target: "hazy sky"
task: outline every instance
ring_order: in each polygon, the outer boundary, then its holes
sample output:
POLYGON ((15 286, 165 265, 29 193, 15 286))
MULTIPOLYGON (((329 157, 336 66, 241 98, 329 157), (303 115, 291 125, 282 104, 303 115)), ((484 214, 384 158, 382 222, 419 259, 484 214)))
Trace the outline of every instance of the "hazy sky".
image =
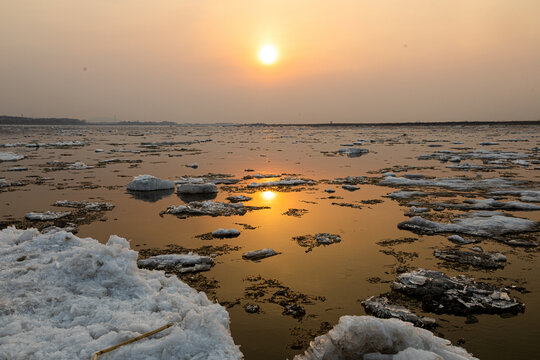
POLYGON ((268 0, 0 0, 0 114, 35 116, 57 116, 90 119, 117 116, 118 120, 197 122, 363 122, 485 120, 523 120, 540 119, 540 0, 333 0, 268 0), (267 67, 257 60, 258 48, 270 42, 279 50, 279 60, 267 67))

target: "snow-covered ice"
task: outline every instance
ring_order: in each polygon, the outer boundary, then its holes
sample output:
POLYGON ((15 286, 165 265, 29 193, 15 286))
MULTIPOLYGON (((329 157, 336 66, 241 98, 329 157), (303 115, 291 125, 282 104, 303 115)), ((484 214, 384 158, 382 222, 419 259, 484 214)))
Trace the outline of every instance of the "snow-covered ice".
POLYGON ((25 157, 22 155, 11 152, 0 152, 0 162, 5 161, 17 161, 22 159, 25 157))
POLYGON ((37 221, 46 221, 59 219, 67 216, 71 215, 71 212, 57 212, 48 211, 44 212, 30 212, 25 215, 26 220, 37 221))
POLYGON ((216 185, 212 183, 200 183, 202 184, 194 183, 187 183, 189 184, 184 184, 178 185, 177 190, 178 193, 183 194, 200 194, 217 193, 218 189, 216 185))
POLYGON ((244 253, 242 256, 244 259, 253 260, 257 260, 276 255, 278 255, 278 253, 274 250, 270 248, 266 248, 264 249, 256 250, 244 253))
POLYGON ((229 315, 223 307, 208 300, 205 294, 197 292, 174 276, 168 277, 162 272, 137 269, 137 253, 129 249, 129 244, 125 239, 112 235, 106 246, 91 238, 80 238, 62 231, 42 235, 36 229, 20 230, 9 228, 0 231, 0 278, 3 284, 0 300, 3 310, 0 319, 0 359, 90 359, 95 352, 173 322, 173 327, 153 336, 116 349, 105 356, 109 359, 128 359, 143 360, 176 358, 180 354, 185 359, 241 359, 242 355, 231 337, 229 329, 229 315))
POLYGON ((451 223, 439 223, 416 216, 408 220, 398 224, 398 228, 426 234, 447 233, 458 233, 476 236, 493 237, 497 237, 505 234, 538 231, 539 229, 538 223, 529 219, 507 216, 505 214, 496 212, 472 212, 474 213, 465 214, 461 217, 453 219, 451 223))
POLYGON ((173 189, 176 187, 172 181, 159 179, 159 178, 149 175, 140 175, 135 177, 134 177, 132 181, 127 185, 127 190, 138 191, 149 191, 169 189, 173 189))
POLYGON ((394 318, 409 322, 421 327, 432 327, 436 324, 435 319, 428 317, 421 317, 415 314, 405 307, 397 305, 391 305, 386 297, 380 297, 370 296, 361 303, 368 313, 379 318, 394 318))
POLYGON ((308 182, 304 180, 300 179, 283 179, 283 180, 264 182, 258 183, 254 182, 247 185, 248 188, 271 187, 278 186, 295 186, 307 184, 308 182))
POLYGON ((54 203, 53 205, 61 207, 82 208, 88 211, 103 211, 112 210, 114 207, 114 205, 109 203, 101 202, 76 201, 75 201, 62 200, 54 203))
POLYGON ((165 270, 176 271, 182 273, 187 273, 205 271, 210 269, 214 264, 212 257, 200 256, 196 254, 188 253, 190 254, 169 254, 159 255, 137 261, 137 265, 140 267, 153 270, 165 270))
POLYGON ((94 167, 92 166, 86 165, 85 163, 81 162, 74 162, 67 167, 67 169, 72 170, 79 170, 90 169, 94 167))
POLYGON ((196 201, 191 202, 187 205, 171 206, 164 211, 167 213, 177 215, 186 215, 197 216, 201 215, 220 216, 244 215, 247 211, 243 204, 244 203, 224 203, 207 200, 202 202, 196 201))
POLYGON ((225 199, 228 200, 231 202, 235 203, 239 202, 248 201, 252 200, 252 198, 248 196, 240 195, 236 195, 234 196, 230 196, 225 199))
POLYGON ((240 235, 240 231, 236 229, 226 229, 220 228, 212 232, 212 236, 214 237, 221 238, 227 238, 236 237, 240 235))
POLYGON ((348 359, 383 360, 479 360, 460 347, 452 346, 450 341, 436 336, 430 331, 416 327, 413 324, 396 319, 379 319, 372 316, 342 316, 336 326, 326 334, 316 337, 311 343, 305 354, 296 356, 293 360, 343 360, 348 359))

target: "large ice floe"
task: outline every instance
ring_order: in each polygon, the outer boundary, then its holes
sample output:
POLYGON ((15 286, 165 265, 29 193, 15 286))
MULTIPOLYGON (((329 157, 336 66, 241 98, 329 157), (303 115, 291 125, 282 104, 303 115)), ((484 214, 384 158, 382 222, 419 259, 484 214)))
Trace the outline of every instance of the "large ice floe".
POLYGON ((187 205, 171 206, 166 209, 164 213, 172 214, 180 216, 201 216, 205 215, 214 216, 220 216, 243 215, 247 212, 247 210, 242 203, 225 203, 206 200, 208 201, 195 201, 191 202, 187 205))
POLYGON ((0 162, 5 161, 17 161, 22 159, 25 157, 22 155, 11 152, 0 152, 0 162))
POLYGON ((379 185, 392 186, 405 186, 428 187, 438 187, 447 188, 455 190, 491 189, 513 187, 521 182, 515 180, 504 178, 475 179, 459 178, 439 178, 429 179, 386 176, 379 183, 379 185))
POLYGON ((153 176, 149 175, 140 175, 135 177, 134 177, 132 181, 127 185, 127 190, 136 191, 149 191, 171 189, 175 188, 174 182, 167 180, 163 180, 153 176))
POLYGON ((452 346, 450 341, 437 337, 430 331, 413 326, 413 324, 396 319, 380 319, 370 316, 342 316, 336 326, 326 334, 319 336, 313 340, 305 354, 296 356, 293 360, 338 360, 353 359, 376 360, 465 360, 478 359, 460 347, 452 346))
POLYGON ((0 280, 3 285, 0 297, 2 312, 0 319, 0 359, 90 359, 95 352, 171 323, 172 327, 152 336, 119 348, 102 356, 108 359, 241 359, 242 355, 230 335, 228 314, 224 308, 209 301, 204 293, 198 293, 174 276, 168 277, 162 272, 137 269, 137 252, 131 250, 125 239, 112 235, 106 246, 91 238, 80 238, 62 231, 42 235, 35 229, 20 230, 8 228, 0 231, 0 280))
POLYGON ((186 183, 188 184, 184 184, 178 185, 177 192, 181 194, 196 194, 217 193, 218 189, 216 185, 212 183, 186 183))
POLYGON ((506 289, 500 289, 485 283, 477 282, 472 278, 462 275, 450 277, 443 273, 432 270, 418 269, 413 271, 398 275, 392 286, 393 290, 397 291, 420 300, 425 310, 440 313, 449 313, 463 315, 475 313, 515 313, 524 311, 525 305, 514 298, 510 297, 506 289))
POLYGON ((537 222, 527 219, 509 216, 504 213, 493 211, 486 211, 482 212, 473 212, 464 214, 452 220, 452 223, 440 223, 425 219, 419 216, 415 216, 409 220, 399 223, 397 228, 425 234, 450 233, 458 233, 476 236, 489 237, 499 237, 506 234, 540 231, 539 226, 537 222))

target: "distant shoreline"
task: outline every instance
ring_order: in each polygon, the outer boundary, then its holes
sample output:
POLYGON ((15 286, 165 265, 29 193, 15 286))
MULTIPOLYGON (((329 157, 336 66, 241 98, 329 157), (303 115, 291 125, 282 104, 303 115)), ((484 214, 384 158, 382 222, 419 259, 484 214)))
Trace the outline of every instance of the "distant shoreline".
POLYGON ((22 125, 45 126, 71 125, 82 126, 188 126, 192 125, 197 126, 235 126, 274 127, 288 127, 292 126, 307 127, 371 127, 375 126, 394 127, 409 127, 413 126, 418 127, 441 126, 467 126, 500 125, 512 126, 525 125, 540 125, 540 120, 500 121, 455 121, 433 122, 396 122, 374 123, 336 123, 332 122, 326 123, 307 123, 291 124, 282 123, 278 124, 262 123, 214 123, 210 124, 196 123, 177 123, 168 121, 154 122, 127 121, 113 122, 89 122, 85 120, 70 118, 37 118, 10 116, 0 116, 0 125, 22 125))

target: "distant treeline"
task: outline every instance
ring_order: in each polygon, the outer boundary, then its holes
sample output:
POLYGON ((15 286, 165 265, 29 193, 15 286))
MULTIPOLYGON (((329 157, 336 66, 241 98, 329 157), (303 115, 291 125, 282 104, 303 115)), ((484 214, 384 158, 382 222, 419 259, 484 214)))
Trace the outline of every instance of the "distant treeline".
POLYGON ((68 118, 31 118, 27 117, 5 116, 0 116, 0 125, 87 125, 87 121, 83 120, 68 118))
POLYGON ((177 126, 180 124, 167 121, 156 122, 144 121, 146 122, 132 121, 110 122, 99 122, 94 123, 84 120, 69 118, 35 118, 11 116, 0 116, 0 125, 104 125, 127 126, 139 125, 148 126, 177 126))

